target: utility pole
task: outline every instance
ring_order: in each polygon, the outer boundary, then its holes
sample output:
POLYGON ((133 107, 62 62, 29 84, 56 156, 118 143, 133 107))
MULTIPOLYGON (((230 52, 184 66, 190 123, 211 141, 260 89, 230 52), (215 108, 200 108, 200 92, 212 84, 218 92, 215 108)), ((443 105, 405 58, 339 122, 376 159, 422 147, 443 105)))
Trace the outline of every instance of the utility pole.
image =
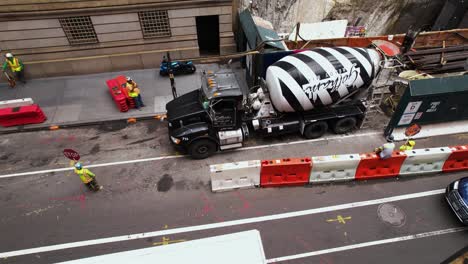
POLYGON ((173 73, 171 59, 170 54, 171 53, 167 52, 168 66, 168 73, 171 85, 171 88, 173 96, 174 99, 178 97, 176 88, 175 83, 174 75, 173 73))

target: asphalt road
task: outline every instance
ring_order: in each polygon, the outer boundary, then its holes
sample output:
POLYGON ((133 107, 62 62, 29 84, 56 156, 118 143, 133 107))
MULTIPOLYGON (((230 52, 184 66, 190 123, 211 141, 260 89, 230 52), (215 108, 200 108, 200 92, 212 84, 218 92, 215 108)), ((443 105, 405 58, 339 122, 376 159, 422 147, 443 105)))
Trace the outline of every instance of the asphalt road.
MULTIPOLYGON (((85 128, 4 135, 0 135, 0 253, 22 250, 17 257, 0 258, 0 263, 50 263, 159 245, 164 241, 177 242, 253 229, 260 230, 267 259, 273 263, 276 258, 287 258, 283 263, 439 263, 468 243, 467 231, 458 230, 461 226, 439 192, 414 197, 423 192, 443 189, 450 182, 465 174, 459 173, 318 185, 304 187, 257 189, 211 194, 209 181, 208 164, 254 159, 263 159, 367 152, 384 141, 376 131, 361 131, 352 135, 340 136, 330 135, 324 139, 305 142, 297 136, 251 141, 246 149, 224 153, 203 161, 194 161, 175 153, 168 142, 164 123, 150 121, 128 126, 122 123, 85 128), (86 165, 160 157, 152 160, 92 168, 104 189, 97 193, 88 192, 71 170, 12 177, 1 177, 10 174, 68 167, 69 163, 61 153, 64 148, 73 148, 80 152, 86 165), (139 239, 105 243, 69 248, 62 244, 165 230, 171 234, 149 236, 139 239), (51 251, 44 250, 31 254, 27 249, 60 244, 64 249, 51 251), (177 230, 177 228, 212 224, 219 224, 212 228, 177 230), (400 237, 412 238, 382 244, 378 241, 400 237), (284 213, 310 210, 293 218, 284 213), (297 254, 308 253, 322 253, 315 256, 298 258, 297 254), (359 247, 364 242, 377 241, 375 246, 359 247), (389 197, 409 194, 405 199, 393 200, 389 197), (248 224, 231 221, 251 218, 248 224), (429 237, 419 238, 410 236, 427 233, 429 237), (437 232, 456 228, 457 232, 449 233, 437 232), (372 201, 365 205, 349 203, 372 201), (336 250, 344 246, 350 246, 349 250, 336 250)), ((454 135, 417 141, 417 148, 465 144, 468 135, 454 135)))

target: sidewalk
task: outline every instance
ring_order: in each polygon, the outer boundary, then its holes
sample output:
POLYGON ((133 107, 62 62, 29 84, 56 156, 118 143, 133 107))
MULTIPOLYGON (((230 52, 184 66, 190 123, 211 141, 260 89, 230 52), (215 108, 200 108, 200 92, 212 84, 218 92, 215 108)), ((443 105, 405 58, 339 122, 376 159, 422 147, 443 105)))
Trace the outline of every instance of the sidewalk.
MULTIPOLYGON (((165 104, 172 99, 172 93, 169 78, 159 76, 159 69, 147 69, 143 70, 136 70, 86 75, 61 77, 29 80, 25 85, 19 83, 15 88, 11 89, 4 83, 0 83, 0 101, 25 98, 30 98, 42 108, 48 120, 41 124, 27 125, 20 127, 0 127, 0 132, 9 132, 24 129, 37 129, 57 125, 75 125, 116 120, 124 120, 131 118, 152 117, 157 114, 165 113, 165 104), (106 80, 114 78, 119 75, 131 76, 141 88, 143 101, 146 106, 141 110, 131 109, 127 112, 120 112, 112 99, 106 84, 106 80)), ((197 89, 201 86, 200 74, 204 70, 215 71, 229 67, 225 65, 211 64, 197 64, 197 73, 189 75, 179 75, 175 77, 178 95, 197 89)))

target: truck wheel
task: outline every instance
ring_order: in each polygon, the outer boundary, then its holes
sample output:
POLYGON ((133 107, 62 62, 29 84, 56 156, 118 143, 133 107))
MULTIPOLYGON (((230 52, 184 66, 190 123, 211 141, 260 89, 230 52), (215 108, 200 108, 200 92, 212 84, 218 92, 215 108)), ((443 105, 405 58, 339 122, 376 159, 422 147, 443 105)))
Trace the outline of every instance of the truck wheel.
POLYGON ((195 159, 204 159, 212 155, 216 150, 216 145, 213 141, 206 139, 199 139, 189 145, 188 151, 191 157, 195 159))
POLYGON ((319 122, 312 123, 307 125, 304 129, 304 133, 303 134, 306 139, 313 139, 318 138, 322 136, 326 133, 328 129, 328 125, 327 123, 323 121, 319 121, 319 122))
POLYGON ((355 117, 346 117, 336 121, 333 126, 333 131, 337 134, 343 134, 349 132, 355 128, 357 122, 355 117))

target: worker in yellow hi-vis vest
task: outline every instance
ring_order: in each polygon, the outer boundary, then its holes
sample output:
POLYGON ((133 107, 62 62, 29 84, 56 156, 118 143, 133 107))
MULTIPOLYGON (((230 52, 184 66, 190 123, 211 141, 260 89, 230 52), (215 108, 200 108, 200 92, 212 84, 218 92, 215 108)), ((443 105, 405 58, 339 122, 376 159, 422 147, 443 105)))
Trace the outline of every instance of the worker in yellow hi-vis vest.
POLYGON ((12 72, 16 79, 17 79, 23 83, 27 83, 26 82, 24 78, 24 67, 23 63, 19 59, 15 57, 10 53, 6 53, 5 56, 5 61, 3 64, 2 71, 4 72, 8 69, 12 72))
POLYGON ((98 191, 103 188, 103 187, 98 184, 96 180, 95 174, 93 173, 89 170, 85 168, 84 169, 82 165, 80 162, 76 162, 74 172, 79 176, 81 180, 90 190, 94 191, 98 191))
POLYGON ((415 145, 415 141, 410 139, 409 139, 401 146, 399 147, 400 151, 412 150, 413 149, 415 145))
POLYGON ((129 96, 133 99, 135 103, 135 107, 139 110, 141 110, 140 107, 145 107, 145 106, 142 100, 139 87, 138 86, 135 81, 133 81, 131 77, 127 77, 126 79, 127 81, 126 86, 129 96))

